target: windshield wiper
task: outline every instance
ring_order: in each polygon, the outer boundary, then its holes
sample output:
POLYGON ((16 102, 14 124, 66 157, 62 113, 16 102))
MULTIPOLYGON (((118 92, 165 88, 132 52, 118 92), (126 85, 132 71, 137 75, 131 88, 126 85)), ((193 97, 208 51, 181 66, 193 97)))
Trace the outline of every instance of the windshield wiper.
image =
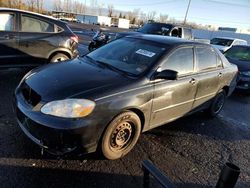
POLYGON ((117 72, 130 76, 137 76, 135 74, 127 72, 128 71, 124 71, 113 66, 109 64, 99 60, 96 60, 96 62, 106 67, 106 68, 110 68, 109 69, 114 71, 117 72))

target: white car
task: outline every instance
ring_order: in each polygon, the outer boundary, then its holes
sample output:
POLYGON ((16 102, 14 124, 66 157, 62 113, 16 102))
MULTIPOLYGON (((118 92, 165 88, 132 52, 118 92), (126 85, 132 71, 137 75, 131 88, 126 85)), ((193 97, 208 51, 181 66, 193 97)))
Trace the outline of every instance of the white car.
POLYGON ((235 45, 247 45, 247 41, 245 40, 233 38, 223 37, 217 37, 212 39, 211 38, 210 44, 218 49, 222 52, 224 52, 230 48, 235 45))

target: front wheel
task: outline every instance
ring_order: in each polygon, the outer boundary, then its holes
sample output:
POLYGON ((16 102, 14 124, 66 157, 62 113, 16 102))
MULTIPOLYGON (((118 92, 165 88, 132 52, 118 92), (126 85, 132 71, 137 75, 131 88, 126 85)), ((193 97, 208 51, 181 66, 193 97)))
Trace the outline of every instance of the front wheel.
POLYGON ((209 116, 214 117, 218 115, 221 111, 224 105, 226 97, 226 92, 223 90, 221 90, 215 97, 212 102, 212 103, 209 108, 208 110, 209 116))
POLYGON ((104 133, 101 144, 101 151, 105 158, 112 160, 120 158, 127 154, 130 150, 131 151, 134 146, 137 142, 139 138, 141 130, 141 123, 140 119, 135 113, 128 111, 122 113, 115 118, 113 120, 108 126, 104 133))

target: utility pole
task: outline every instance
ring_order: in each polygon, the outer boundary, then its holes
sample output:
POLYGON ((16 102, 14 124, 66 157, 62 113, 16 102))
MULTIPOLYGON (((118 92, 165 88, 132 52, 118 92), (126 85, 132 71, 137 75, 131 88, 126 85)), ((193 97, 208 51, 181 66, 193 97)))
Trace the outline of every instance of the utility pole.
POLYGON ((186 12, 184 20, 184 24, 183 22, 184 26, 186 23, 186 21, 189 9, 191 1, 192 0, 189 0, 188 6, 186 12))

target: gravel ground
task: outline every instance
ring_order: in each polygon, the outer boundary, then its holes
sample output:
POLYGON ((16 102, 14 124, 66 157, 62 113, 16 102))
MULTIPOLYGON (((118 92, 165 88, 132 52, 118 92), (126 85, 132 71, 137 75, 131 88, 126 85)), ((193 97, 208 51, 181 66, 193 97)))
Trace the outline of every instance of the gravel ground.
MULTIPOLYGON (((220 116, 209 120, 204 113, 199 113, 183 118, 164 126, 152 130, 141 135, 139 141, 135 147, 128 155, 121 159, 113 161, 102 160, 96 153, 82 156, 68 156, 63 158, 59 158, 46 154, 41 156, 39 147, 32 143, 22 132, 18 126, 12 108, 12 97, 14 90, 21 79, 28 70, 16 69, 0 70, 0 178, 1 187, 92 187, 142 187, 142 179, 143 175, 140 164, 142 160, 149 159, 164 172, 177 187, 211 187, 215 186, 221 169, 224 163, 228 161, 233 162, 241 168, 241 173, 238 181, 236 187, 250 187, 250 96, 240 92, 236 92, 228 99, 224 109, 220 116)), ((86 46, 80 45, 81 53, 86 53, 86 46)), ((160 187, 157 183, 153 182, 153 187, 160 187)))

